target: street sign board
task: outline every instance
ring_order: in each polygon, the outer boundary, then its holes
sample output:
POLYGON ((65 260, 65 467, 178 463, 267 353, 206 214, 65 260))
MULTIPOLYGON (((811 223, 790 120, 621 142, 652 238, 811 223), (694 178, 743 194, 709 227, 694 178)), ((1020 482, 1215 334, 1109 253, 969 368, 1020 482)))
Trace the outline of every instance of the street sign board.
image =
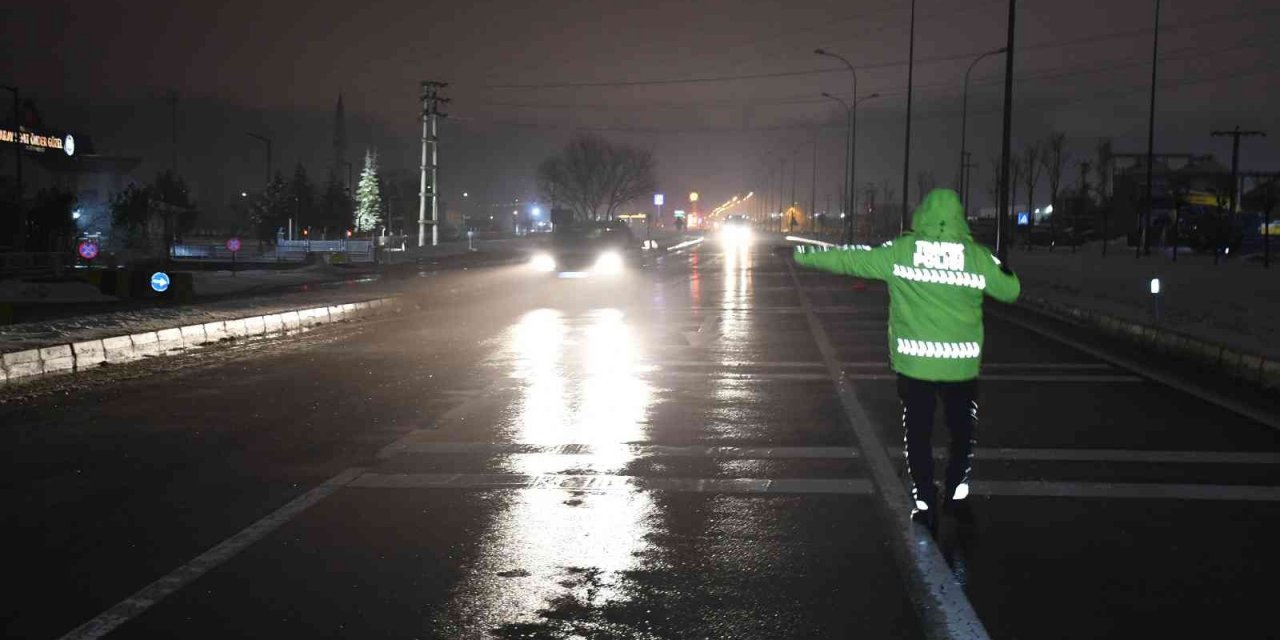
POLYGON ((654 206, 664 206, 664 194, 654 194, 654 206))
POLYGON ((1017 226, 1030 226, 1030 212, 1017 212, 1017 226))
POLYGON ((86 240, 79 243, 77 247, 77 252, 81 258, 88 260, 92 260, 96 258, 99 252, 99 249, 97 243, 86 240))
POLYGON ((226 242, 226 247, 230 252, 234 253, 238 252, 241 248, 241 240, 237 237, 230 237, 226 242))
POLYGON ((153 290, 158 293, 163 293, 170 287, 170 278, 165 272, 154 272, 150 279, 150 285, 153 290))

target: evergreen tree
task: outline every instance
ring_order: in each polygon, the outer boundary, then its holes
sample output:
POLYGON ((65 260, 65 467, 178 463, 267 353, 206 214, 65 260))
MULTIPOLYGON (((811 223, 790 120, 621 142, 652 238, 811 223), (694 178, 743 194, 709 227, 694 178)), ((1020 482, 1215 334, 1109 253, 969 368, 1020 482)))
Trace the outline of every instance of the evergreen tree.
POLYGON ((250 209, 250 223, 255 229, 259 239, 269 242, 274 242, 277 230, 286 226, 290 217, 294 212, 295 207, 286 182, 278 171, 275 176, 263 191, 256 195, 250 209))
POLYGON ((374 232, 382 220, 383 208, 376 153, 371 151, 366 151, 365 165, 357 188, 354 226, 356 233, 374 232))

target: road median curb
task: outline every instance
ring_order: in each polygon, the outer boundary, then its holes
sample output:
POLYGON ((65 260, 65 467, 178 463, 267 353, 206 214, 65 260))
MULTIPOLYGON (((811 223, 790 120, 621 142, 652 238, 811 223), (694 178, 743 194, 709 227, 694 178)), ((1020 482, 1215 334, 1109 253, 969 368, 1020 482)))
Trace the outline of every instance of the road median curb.
POLYGON ((1263 355, 1243 352, 1220 344, 1194 337, 1169 329, 1122 318, 1090 309, 1032 296, 1022 296, 1017 306, 1037 313, 1100 330, 1107 334, 1122 338, 1138 346, 1153 352, 1170 355, 1212 367, 1237 379, 1272 389, 1280 388, 1280 361, 1272 360, 1263 355))
POLYGON ((122 363, 177 353, 224 340, 291 335, 319 326, 398 312, 402 309, 396 298, 378 298, 358 302, 297 309, 273 314, 249 316, 227 320, 171 327, 163 329, 60 344, 0 354, 0 382, 16 381, 46 374, 80 372, 107 364, 122 363))

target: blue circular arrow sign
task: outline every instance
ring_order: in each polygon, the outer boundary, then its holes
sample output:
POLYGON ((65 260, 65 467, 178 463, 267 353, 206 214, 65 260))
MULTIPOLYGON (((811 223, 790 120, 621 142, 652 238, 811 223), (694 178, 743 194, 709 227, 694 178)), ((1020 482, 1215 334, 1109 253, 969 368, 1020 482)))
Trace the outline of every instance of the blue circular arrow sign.
POLYGON ((170 287, 170 278, 165 272, 155 272, 150 279, 150 285, 153 290, 158 293, 163 293, 170 287))

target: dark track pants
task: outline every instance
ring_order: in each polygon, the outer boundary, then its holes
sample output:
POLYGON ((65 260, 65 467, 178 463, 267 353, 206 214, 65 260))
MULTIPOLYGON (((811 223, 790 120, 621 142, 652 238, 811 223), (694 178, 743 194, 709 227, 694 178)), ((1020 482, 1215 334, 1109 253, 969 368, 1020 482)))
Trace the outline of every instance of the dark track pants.
POLYGON ((909 474, 913 485, 913 500, 922 501, 930 508, 937 504, 932 443, 933 420, 938 396, 942 399, 945 421, 950 434, 949 461, 946 474, 946 498, 953 498, 957 487, 964 483, 967 491, 977 424, 977 379, 955 382, 932 382, 899 375, 897 381, 898 394, 903 407, 903 424, 909 474))

